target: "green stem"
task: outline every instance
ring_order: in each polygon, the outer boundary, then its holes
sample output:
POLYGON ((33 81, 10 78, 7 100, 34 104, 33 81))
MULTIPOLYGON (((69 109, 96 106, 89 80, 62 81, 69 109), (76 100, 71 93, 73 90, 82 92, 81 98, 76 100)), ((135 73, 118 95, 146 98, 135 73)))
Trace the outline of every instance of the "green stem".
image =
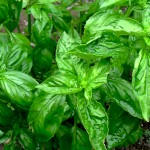
POLYGON ((8 27, 4 26, 5 31, 9 34, 11 41, 15 40, 14 39, 13 35, 12 34, 7 28, 8 27))
MULTIPOLYGON (((80 16, 79 27, 79 35, 82 36, 82 18, 83 14, 84 13, 80 12, 80 16)), ((80 6, 82 6, 84 2, 83 0, 80 0, 79 4, 80 2, 80 6)))
POLYGON ((130 5, 125 15, 127 17, 129 17, 132 11, 132 7, 130 5))
POLYGON ((76 113, 77 105, 77 100, 75 94, 74 96, 75 104, 74 117, 74 136, 73 134, 74 138, 74 148, 72 149, 76 150, 77 148, 77 111, 76 113))
POLYGON ((20 34, 21 33, 20 26, 18 24, 17 29, 20 34))
POLYGON ((28 14, 28 34, 30 40, 31 38, 31 14, 28 14))

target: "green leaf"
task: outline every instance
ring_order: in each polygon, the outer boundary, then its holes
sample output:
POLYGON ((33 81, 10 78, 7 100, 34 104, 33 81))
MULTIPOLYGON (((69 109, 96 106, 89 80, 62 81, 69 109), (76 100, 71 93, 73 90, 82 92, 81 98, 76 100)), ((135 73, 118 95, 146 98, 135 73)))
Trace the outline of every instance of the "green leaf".
POLYGON ((91 144, 90 143, 88 134, 86 132, 79 128, 78 127, 76 132, 77 134, 76 140, 77 139, 76 143, 72 144, 72 150, 74 149, 75 150, 92 150, 91 144), (77 147, 76 148, 76 149, 73 148, 77 147), (77 145, 74 145, 75 144, 77 145))
POLYGON ((36 48, 35 50, 34 48, 33 57, 33 68, 35 73, 41 72, 44 73, 50 70, 52 63, 52 54, 50 49, 44 48, 36 48))
POLYGON ((77 111, 80 119, 89 136, 90 141, 95 150, 106 150, 104 143, 104 140, 108 132, 108 120, 107 115, 104 109, 101 104, 93 100, 90 101, 90 100, 87 101, 84 96, 83 93, 79 93, 78 95, 77 93, 77 111))
POLYGON ((0 130, 0 136, 1 138, 4 134, 5 133, 0 130))
POLYGON ((113 32, 122 35, 135 35, 144 36, 145 34, 145 33, 142 27, 137 21, 130 18, 122 18, 118 15, 115 15, 107 11, 103 12, 99 11, 101 12, 99 12, 95 14, 87 20, 85 27, 83 39, 84 44, 86 42, 90 42, 101 37, 103 32, 113 32))
POLYGON ((62 0, 64 1, 61 1, 61 5, 64 7, 66 7, 70 5, 75 1, 73 0, 68 0, 70 1, 66 0, 62 0))
POLYGON ((69 28, 69 24, 65 22, 66 21, 62 18, 58 16, 53 16, 52 20, 53 22, 54 27, 59 31, 63 32, 65 32, 63 31, 68 32, 69 28))
POLYGON ((58 95, 52 95, 48 94, 50 95, 43 95, 36 98, 31 106, 28 117, 28 121, 33 128, 34 133, 39 141, 47 141, 51 139, 54 135, 58 129, 63 120, 64 113, 65 97, 66 96, 58 95))
POLYGON ((131 144, 131 137, 133 138, 132 141, 134 143, 138 140, 141 135, 140 120, 131 116, 120 107, 116 105, 118 104, 112 103, 109 108, 108 115, 109 113, 109 133, 107 137, 108 149, 110 150, 118 146, 122 146, 125 142, 127 146, 128 145, 131 144), (132 136, 136 133, 137 133, 136 136, 132 136), (140 135, 139 133, 140 131, 140 135))
POLYGON ((73 127, 71 128, 64 126, 61 125, 57 133, 57 135, 56 135, 59 141, 59 146, 60 150, 92 150, 92 149, 89 139, 87 132, 86 132, 81 129, 77 127, 76 129, 73 127), (76 136, 74 136, 75 134, 73 133, 76 133, 76 136))
POLYGON ((105 84, 107 81, 107 76, 110 70, 110 66, 108 61, 103 60, 101 61, 100 61, 94 64, 96 65, 92 66, 87 74, 87 85, 85 85, 85 88, 89 89, 89 90, 98 88, 99 87, 103 84, 105 84))
POLYGON ((73 49, 78 45, 73 38, 72 38, 64 32, 62 36, 60 38, 57 45, 56 54, 56 61, 59 69, 67 70, 68 71, 74 73, 72 74, 76 74, 75 67, 75 63, 76 65, 79 61, 79 60, 76 56, 70 55, 68 53, 69 50, 73 49))
POLYGON ((22 1, 10 0, 9 1, 7 0, 8 14, 9 16, 7 22, 6 21, 5 25, 10 31, 11 32, 17 27, 19 22, 21 10, 22 10, 22 1))
POLYGON ((7 104, 0 101, 0 125, 7 126, 11 124, 12 123, 14 114, 10 107, 7 106, 7 104))
POLYGON ((79 34, 78 33, 75 29, 72 29, 73 27, 69 30, 68 35, 71 36, 73 38, 74 38, 75 41, 80 44, 82 43, 82 41, 79 34))
POLYGON ((146 31, 146 32, 150 33, 150 6, 147 7, 147 9, 146 7, 142 13, 142 22, 143 26, 146 31))
POLYGON ((108 83, 107 81, 106 89, 103 90, 112 98, 113 102, 114 101, 119 105, 126 111, 130 114, 135 117, 141 118, 141 119, 143 118, 142 115, 139 102, 138 101, 135 97, 133 91, 133 89, 130 83, 127 81, 123 79, 116 77, 112 77, 108 78, 108 83))
POLYGON ((76 93, 82 90, 82 87, 79 86, 77 80, 77 76, 74 75, 68 72, 62 71, 62 74, 61 72, 56 73, 56 75, 52 76, 45 81, 45 82, 40 85, 39 85, 36 87, 46 92, 53 94, 69 94, 76 93))
POLYGON ((21 71, 25 73, 29 73, 31 69, 32 65, 31 55, 31 48, 30 43, 26 37, 22 36, 21 36, 18 34, 14 34, 14 36, 12 42, 10 42, 10 37, 7 36, 7 34, 1 34, 0 36, 1 41, 0 54, 0 70, 16 70, 21 71), (3 39, 1 36, 4 36, 3 39), (23 42, 24 40, 24 44, 23 42))
POLYGON ((0 5, 0 24, 3 23, 6 19, 7 21, 8 14, 8 10, 7 1, 5 0, 1 0, 0 5))
POLYGON ((36 149, 36 143, 32 133, 29 131, 25 129, 20 129, 20 133, 18 139, 19 142, 25 150, 26 149, 32 150, 36 149))
POLYGON ((43 46, 44 48, 47 47, 49 48, 51 40, 50 38, 51 36, 51 32, 53 27, 52 22, 53 21, 49 21, 45 23, 43 19, 41 20, 36 20, 34 24, 33 25, 33 29, 32 27, 33 31, 33 36, 35 41, 37 45, 41 47, 43 46))
POLYGON ((33 101, 33 95, 34 97, 33 91, 35 90, 35 86, 39 84, 31 77, 21 72, 15 71, 10 71, 8 72, 1 72, 0 75, 0 87, 11 100, 14 103, 18 106, 22 108, 27 109, 29 108, 33 101))
POLYGON ((132 77, 132 84, 134 89, 134 93, 139 102, 141 107, 142 113, 143 116, 146 121, 149 121, 150 115, 150 91, 149 93, 150 87, 150 80, 149 82, 150 74, 150 55, 149 51, 145 50, 141 50, 139 54, 139 56, 135 61, 132 77))
POLYGON ((20 45, 27 46, 28 47, 29 46, 30 48, 30 42, 28 38, 24 35, 19 33, 12 33, 12 37, 11 38, 12 42, 16 44, 16 43, 20 45))
POLYGON ((33 4, 30 8, 31 13, 35 19, 41 19, 42 17, 41 5, 39 5, 35 3, 36 4, 33 4))
POLYGON ((94 41, 90 43, 86 44, 81 44, 73 49, 69 51, 69 54, 72 54, 78 56, 79 58, 90 59, 101 58, 112 57, 120 55, 126 53, 129 49, 128 47, 124 46, 124 45, 121 41, 116 38, 116 36, 110 36, 102 38, 101 38, 94 41))
POLYGON ((103 2, 101 6, 101 8, 109 7, 110 6, 115 5, 122 4, 126 2, 128 2, 128 0, 107 0, 103 2))

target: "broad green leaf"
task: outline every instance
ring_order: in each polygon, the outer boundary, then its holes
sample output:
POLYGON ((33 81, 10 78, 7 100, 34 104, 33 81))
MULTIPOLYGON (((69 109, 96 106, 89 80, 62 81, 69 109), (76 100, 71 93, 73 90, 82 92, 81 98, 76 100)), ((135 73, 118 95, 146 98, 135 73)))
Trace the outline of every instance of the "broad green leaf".
POLYGON ((149 121, 150 115, 150 91, 149 93, 150 87, 150 80, 149 82, 150 74, 150 55, 149 51, 145 50, 141 50, 139 54, 139 56, 135 61, 132 77, 132 83, 134 91, 135 96, 138 100, 140 104, 143 116, 146 121, 149 121))
POLYGON ((1 24, 7 19, 8 15, 8 10, 7 1, 5 0, 1 0, 0 5, 0 24, 1 24))
POLYGON ((40 72, 44 73, 50 70, 52 62, 52 56, 51 49, 43 48, 35 48, 33 54, 33 68, 35 73, 38 74, 36 73, 40 72))
POLYGON ((70 73, 65 71, 62 71, 57 73, 53 76, 52 76, 42 83, 42 84, 37 86, 37 88, 38 88, 46 92, 53 94, 69 94, 76 93, 82 90, 82 87, 79 86, 77 80, 77 76, 74 75, 70 73))
POLYGON ((31 69, 32 65, 31 54, 30 56, 31 50, 30 42, 26 38, 26 37, 18 35, 13 37, 13 41, 11 43, 10 41, 10 37, 5 34, 1 34, 0 37, 1 42, 0 53, 0 70, 16 70, 21 71, 25 73, 29 73, 31 69), (22 42, 25 41, 25 43, 22 42), (2 37, 3 35, 3 39, 2 37))
POLYGON ((110 66, 108 61, 103 60, 98 62, 93 66, 92 66, 87 74, 87 85, 85 85, 85 88, 89 89, 92 90, 90 89, 95 89, 101 86, 101 85, 106 83, 107 81, 107 76, 110 70, 110 66))
POLYGON ((17 44, 15 43, 25 46, 30 46, 30 42, 28 38, 24 35, 19 33, 12 33, 12 39, 11 39, 13 43, 14 43, 17 44))
MULTIPOLYGON (((77 128, 76 133, 76 137, 73 137, 77 139, 73 139, 72 148, 72 150, 92 150, 91 144, 90 143, 88 134, 84 131, 79 128, 77 128)), ((73 127, 73 134, 75 132, 73 127)))
POLYGON ((62 18, 58 16, 53 16, 52 20, 53 22, 54 27, 59 31, 63 32, 65 32, 63 31, 68 32, 69 28, 69 24, 65 22, 66 21, 62 18))
POLYGON ((82 42, 82 41, 77 31, 72 27, 69 31, 68 34, 70 36, 78 43, 81 44, 82 42), (72 28, 73 28, 73 29, 72 30, 72 28))
POLYGON ((30 0, 23 0, 22 4, 22 8, 24 8, 28 5, 29 1, 30 0))
POLYGON ((34 24, 33 25, 33 29, 32 27, 33 31, 33 37, 37 45, 44 48, 46 47, 50 48, 49 47, 51 43, 50 43, 51 41, 50 36, 51 38, 51 33, 53 26, 51 21, 49 21, 45 23, 44 22, 43 20, 36 20, 34 24))
POLYGON ((73 38, 72 38, 64 32, 62 36, 60 38, 57 45, 56 54, 56 61, 59 69, 61 69, 66 70, 75 74, 76 70, 75 72, 75 66, 74 68, 75 64, 76 64, 80 61, 79 60, 76 56, 70 55, 68 53, 69 50, 73 49, 78 45, 73 38))
POLYGON ((81 58, 88 59, 102 58, 109 57, 114 57, 119 56, 125 53, 129 50, 129 48, 125 46, 124 45, 117 37, 116 39, 116 36, 109 35, 109 36, 99 39, 96 40, 90 43, 86 44, 82 44, 76 47, 72 50, 69 51, 70 54, 73 54, 81 58))
POLYGON ((7 104, 0 101, 0 125, 7 126, 11 124, 12 123, 14 114, 10 107, 7 106, 7 104))
POLYGON ((103 2, 101 6, 101 8, 103 8, 113 5, 122 4, 126 2, 128 2, 128 0, 107 0, 103 2))
POLYGON ((123 79, 116 77, 110 77, 107 82, 106 89, 103 90, 112 98, 112 100, 122 107, 122 108, 130 114, 135 117, 141 118, 141 119, 143 118, 142 115, 139 102, 138 99, 136 99, 135 95, 134 97, 133 89, 130 83, 123 79))
POLYGON ((73 0, 68 0, 70 1, 66 0, 62 0, 61 3, 62 6, 66 7, 70 5, 75 1, 73 0))
POLYGON ((24 149, 32 150, 36 149, 36 143, 32 133, 25 129, 20 129, 20 131, 18 139, 19 143, 21 144, 24 149))
POLYGON ((125 142, 128 146, 130 144, 130 139, 131 137, 135 139, 132 139, 132 142, 135 143, 141 135, 139 132, 141 133, 140 122, 142 122, 138 119, 131 116, 120 107, 116 105, 118 104, 112 103, 108 111, 109 117, 109 133, 107 137, 108 149, 111 150, 116 147, 119 146, 123 145, 125 142), (136 133, 137 133, 136 136, 134 136, 132 135, 136 133), (128 141, 129 143, 127 143, 128 141))
POLYGON ((148 36, 143 38, 146 44, 146 45, 150 46, 150 37, 148 36))
POLYGON ((59 140, 59 146, 60 150, 92 150, 92 149, 89 139, 87 132, 86 132, 81 129, 77 127, 76 130, 73 126, 73 128, 69 128, 65 126, 62 126, 62 124, 58 131, 56 136, 59 140))
MULTIPOLYGON (((9 16, 7 22, 5 22, 5 26, 10 30, 11 33, 18 25, 19 21, 22 8, 22 1, 18 0, 17 1, 15 0, 9 0, 9 1, 7 0, 8 14, 9 16)), ((4 15, 6 13, 5 11, 4 15)))
POLYGON ((104 143, 105 137, 107 136, 108 130, 108 120, 107 115, 104 109, 101 104, 93 100, 86 101, 88 100, 84 97, 83 93, 79 93, 78 95, 77 93, 77 111, 80 119, 89 136, 90 141, 94 149, 99 150, 106 150, 104 143))
POLYGON ((39 3, 42 4, 51 3, 59 1, 57 0, 38 0, 39 3))
POLYGON ((4 135, 4 131, 3 133, 0 129, 0 137, 4 135))
POLYGON ((144 36, 145 34, 145 33, 142 27, 137 21, 130 18, 122 18, 118 15, 115 15, 107 11, 108 12, 104 11, 106 12, 99 12, 95 14, 87 20, 85 27, 83 39, 84 44, 86 42, 90 42, 101 37, 103 32, 112 32, 117 33, 121 35, 135 35, 144 36))
POLYGON ((31 51, 30 47, 28 47, 16 44, 12 44, 10 47, 9 51, 7 53, 5 61, 6 69, 9 70, 16 70, 21 71, 25 73, 29 73, 31 70, 32 64, 32 60, 30 54, 29 56, 30 51, 29 53, 30 49, 31 51))
POLYGON ((150 31, 150 6, 147 7, 147 9, 146 7, 142 13, 142 22, 143 26, 146 31, 146 33, 147 31, 149 35, 150 31))
POLYGON ((36 4, 33 4, 30 8, 31 13, 35 19, 41 19, 42 17, 41 5, 39 5, 35 3, 36 4))
POLYGON ((64 113, 65 97, 66 96, 58 95, 54 95, 48 94, 50 95, 43 95, 36 98, 38 99, 35 99, 32 105, 31 105, 28 117, 28 121, 33 128, 34 133, 39 141, 47 141, 51 139, 54 135, 58 129, 63 120, 64 113))
POLYGON ((35 86, 38 85, 37 81, 36 81, 31 77, 26 74, 23 73, 18 71, 10 71, 6 72, 1 72, 0 75, 0 87, 11 100, 13 103, 22 108, 27 109, 29 108, 33 101, 35 86))

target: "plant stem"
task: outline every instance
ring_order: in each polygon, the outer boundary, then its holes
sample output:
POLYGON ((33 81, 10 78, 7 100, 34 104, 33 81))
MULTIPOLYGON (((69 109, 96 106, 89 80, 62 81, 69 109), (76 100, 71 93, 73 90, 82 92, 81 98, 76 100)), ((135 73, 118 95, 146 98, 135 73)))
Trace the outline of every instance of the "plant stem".
POLYGON ((18 24, 17 29, 20 34, 21 33, 20 26, 18 24))
MULTIPOLYGON (((80 38, 82 35, 82 17, 83 15, 81 11, 80 13, 79 26, 79 32, 80 38)), ((81 7, 83 4, 83 0, 79 0, 81 1, 79 2, 81 7)))
POLYGON ((12 34, 7 28, 8 27, 4 26, 5 31, 9 34, 11 41, 15 39, 14 38, 12 34))
POLYGON ((77 148, 77 111, 76 113, 77 101, 75 94, 74 96, 75 104, 74 117, 74 148, 72 149, 76 150, 77 148))
POLYGON ((30 40, 31 38, 31 14, 28 14, 28 34, 30 40))
POLYGON ((132 11, 132 7, 130 6, 129 6, 127 11, 125 15, 127 17, 129 17, 132 11))

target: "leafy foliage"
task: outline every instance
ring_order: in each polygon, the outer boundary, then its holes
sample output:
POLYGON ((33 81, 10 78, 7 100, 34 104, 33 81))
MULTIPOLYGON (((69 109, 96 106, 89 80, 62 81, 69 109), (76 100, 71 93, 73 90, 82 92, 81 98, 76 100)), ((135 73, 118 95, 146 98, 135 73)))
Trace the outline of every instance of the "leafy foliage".
POLYGON ((71 0, 27 0, 23 1, 9 0, 0 0, 0 27, 1 31, 0 36, 0 144, 4 144, 4 150, 28 149, 34 150, 38 149, 47 150, 93 150, 102 150, 118 148, 134 144, 142 135, 141 121, 149 121, 150 117, 150 80, 150 20, 150 4, 148 0, 106 0, 85 1, 71 0), (25 11, 28 22, 27 29, 20 30, 21 11, 25 11))

